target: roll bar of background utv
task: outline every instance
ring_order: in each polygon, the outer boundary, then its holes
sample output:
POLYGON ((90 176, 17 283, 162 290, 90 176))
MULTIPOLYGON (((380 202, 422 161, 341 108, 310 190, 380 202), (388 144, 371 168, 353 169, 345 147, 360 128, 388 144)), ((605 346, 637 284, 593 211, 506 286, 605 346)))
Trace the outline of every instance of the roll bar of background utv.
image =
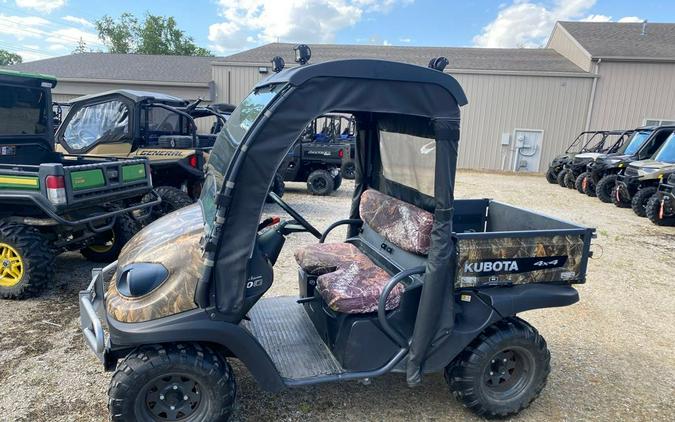
POLYGON ((186 118, 190 122, 191 128, 191 135, 193 139, 193 145, 198 146, 197 127, 193 117, 187 113, 176 108, 165 104, 159 103, 154 103, 150 106, 162 108, 176 113, 186 118))

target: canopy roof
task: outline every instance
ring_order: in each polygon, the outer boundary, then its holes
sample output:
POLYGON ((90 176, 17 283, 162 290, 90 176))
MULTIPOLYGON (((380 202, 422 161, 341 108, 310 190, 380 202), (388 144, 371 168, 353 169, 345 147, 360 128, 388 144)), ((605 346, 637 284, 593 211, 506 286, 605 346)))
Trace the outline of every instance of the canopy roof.
POLYGON ((120 96, 124 97, 136 103, 145 101, 156 102, 160 102, 166 104, 180 107, 188 104, 188 102, 184 99, 166 94, 156 92, 142 91, 123 89, 118 89, 95 94, 87 95, 75 98, 69 101, 69 104, 73 105, 95 99, 107 97, 120 96))

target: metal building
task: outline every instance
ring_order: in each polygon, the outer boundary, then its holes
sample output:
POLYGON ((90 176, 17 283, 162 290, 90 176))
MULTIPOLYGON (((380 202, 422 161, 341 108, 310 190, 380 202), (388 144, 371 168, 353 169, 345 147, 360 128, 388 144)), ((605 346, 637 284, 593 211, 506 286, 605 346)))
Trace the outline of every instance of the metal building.
MULTIPOLYGON (((551 158, 565 149, 578 132, 587 129, 620 129, 675 121, 675 24, 557 22, 545 49, 495 49, 350 45, 312 45, 312 63, 347 58, 378 58, 426 65, 432 57, 445 56, 451 61, 446 70, 458 79, 467 93, 469 105, 463 108, 462 137, 459 165, 464 168, 502 170, 543 171, 551 158)), ((207 101, 237 103, 246 95, 256 82, 272 73, 270 60, 275 56, 282 56, 288 66, 294 65, 293 44, 273 43, 226 57, 218 58, 127 55, 96 53, 79 54, 16 65, 11 68, 53 74, 59 79, 54 98, 60 100, 120 87, 158 91, 190 99, 202 98, 207 101)))

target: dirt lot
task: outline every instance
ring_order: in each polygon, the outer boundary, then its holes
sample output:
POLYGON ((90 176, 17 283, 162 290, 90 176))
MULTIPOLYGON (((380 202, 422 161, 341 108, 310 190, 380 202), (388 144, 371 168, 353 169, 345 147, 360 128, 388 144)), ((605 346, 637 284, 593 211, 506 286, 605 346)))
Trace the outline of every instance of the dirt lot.
MULTIPOLYGON (((620 209, 546 182, 543 177, 517 176, 462 172, 457 180, 457 196, 462 197, 491 197, 599 229, 587 284, 579 287, 582 301, 572 307, 528 312, 522 315, 540 330, 552 351, 552 374, 540 398, 516 419, 526 421, 557 420, 675 420, 675 265, 675 228, 660 228, 624 209, 620 209)), ((102 371, 97 361, 85 348, 78 330, 77 292, 88 284, 91 266, 79 254, 69 253, 57 259, 57 284, 41 297, 21 302, 0 301, 0 421, 98 421, 106 419, 106 392, 110 375, 102 371)), ((386 375, 367 387, 354 382, 288 391, 274 395, 260 391, 245 367, 233 362, 240 390, 234 420, 411 420, 439 420, 476 419, 450 397, 441 374, 426 377, 423 387, 407 389, 403 375, 386 375)), ((347 215, 352 184, 346 183, 337 196, 325 198, 307 197, 301 185, 290 185, 284 198, 320 228, 347 215)), ((297 235, 290 239, 276 269, 276 281, 268 295, 296 295, 295 265, 291 254, 294 247, 314 241, 308 235, 297 235)))

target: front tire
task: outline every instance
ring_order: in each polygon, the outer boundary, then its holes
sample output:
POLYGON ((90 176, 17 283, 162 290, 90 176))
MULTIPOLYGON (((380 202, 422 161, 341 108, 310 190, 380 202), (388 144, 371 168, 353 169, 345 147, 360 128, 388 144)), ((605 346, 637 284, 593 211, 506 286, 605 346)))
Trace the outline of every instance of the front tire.
POLYGON ((55 255, 49 247, 47 239, 34 227, 11 223, 0 223, 0 299, 23 299, 38 293, 51 283, 54 273, 53 264, 55 255))
POLYGON ((633 197, 631 201, 631 207, 635 214, 641 217, 646 217, 646 207, 651 197, 655 195, 657 188, 655 187, 646 187, 639 190, 633 197))
POLYGON ((574 176, 573 172, 570 170, 568 170, 565 175, 564 180, 565 187, 569 189, 575 189, 575 185, 576 179, 574 176))
POLYGON ((614 198, 613 190, 615 186, 618 175, 613 174, 602 176, 601 180, 597 184, 595 189, 596 195, 602 202, 607 203, 613 203, 613 196, 614 198))
POLYGON ((550 353, 542 336, 531 325, 516 317, 506 319, 491 326, 475 339, 445 370, 446 380, 454 397, 478 415, 490 418, 512 416, 527 408, 543 389, 550 371, 550 353))
POLYGON ((583 182, 582 187, 583 187, 583 191, 587 196, 591 197, 595 197, 596 195, 596 186, 590 173, 587 173, 587 175, 583 182))
POLYGON ((653 224, 660 226, 675 226, 675 215, 666 216, 661 214, 661 198, 657 195, 653 195, 647 203, 646 208, 646 215, 653 224))
POLYGON ((226 360, 208 346, 195 343, 143 346, 130 353, 118 366, 110 382, 108 406, 112 422, 135 421, 178 421, 189 422, 206 421, 223 422, 228 420, 231 415, 236 395, 236 384, 232 370, 226 360))
POLYGON ((560 187, 566 187, 565 181, 566 173, 567 175, 567 170, 563 169, 558 173, 556 181, 560 187))
POLYGON ((552 184, 556 184, 557 182, 557 176, 553 169, 548 169, 545 176, 548 183, 552 184))
POLYGON ((611 193, 611 198, 612 202, 616 207, 621 208, 631 208, 631 200, 623 195, 616 185, 615 185, 611 193))
POLYGON ((93 262, 108 263, 116 260, 124 245, 137 233, 140 228, 138 223, 130 215, 125 213, 117 216, 114 224, 111 230, 105 233, 99 234, 93 244, 81 249, 80 252, 86 259, 93 262))
POLYGON ((328 170, 316 170, 309 174, 307 181, 307 186, 308 190, 312 195, 316 195, 323 196, 328 195, 334 191, 334 180, 332 176, 328 170))
POLYGON ((575 181, 575 187, 578 192, 582 194, 586 192, 585 191, 584 187, 587 183, 585 181, 587 177, 590 178, 590 174, 588 172, 584 172, 577 177, 575 181))

